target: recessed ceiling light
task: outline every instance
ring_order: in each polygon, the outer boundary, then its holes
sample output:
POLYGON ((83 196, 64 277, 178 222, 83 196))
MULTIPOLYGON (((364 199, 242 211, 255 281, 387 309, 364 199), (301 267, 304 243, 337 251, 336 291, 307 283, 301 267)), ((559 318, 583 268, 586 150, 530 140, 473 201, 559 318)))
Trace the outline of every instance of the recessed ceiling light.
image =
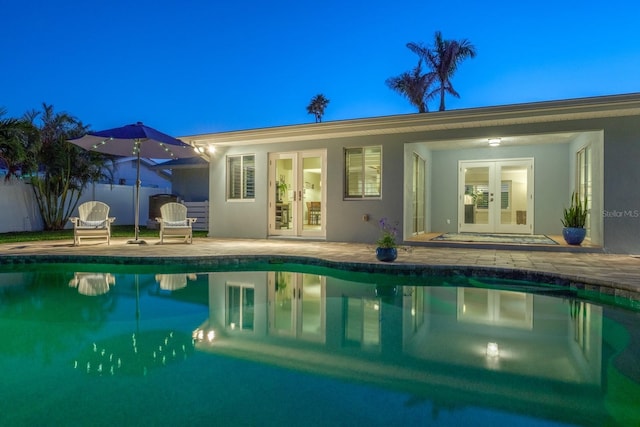
POLYGON ((488 140, 489 146, 495 147, 500 145, 501 143, 501 138, 489 138, 488 140))

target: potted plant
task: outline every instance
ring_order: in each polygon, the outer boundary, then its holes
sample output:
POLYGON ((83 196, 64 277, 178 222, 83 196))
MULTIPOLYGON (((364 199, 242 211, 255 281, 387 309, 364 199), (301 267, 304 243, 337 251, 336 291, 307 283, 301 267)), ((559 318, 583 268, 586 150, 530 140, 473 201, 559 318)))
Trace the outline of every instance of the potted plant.
POLYGON ((281 180, 276 183, 277 198, 277 202, 280 203, 284 200, 284 196, 288 188, 288 187, 285 181, 281 177, 281 180))
POLYGON ((379 261, 388 262, 394 261, 397 257, 397 245, 396 240, 397 232, 397 228, 393 225, 389 223, 387 218, 380 218, 379 224, 381 235, 377 241, 376 256, 379 261))
POLYGON ((587 199, 585 195, 584 201, 581 201, 578 194, 574 192, 572 194, 570 207, 564 209, 564 213, 562 221, 563 227, 563 236, 566 242, 570 245, 580 245, 586 236, 586 231, 585 227, 587 216, 587 199))

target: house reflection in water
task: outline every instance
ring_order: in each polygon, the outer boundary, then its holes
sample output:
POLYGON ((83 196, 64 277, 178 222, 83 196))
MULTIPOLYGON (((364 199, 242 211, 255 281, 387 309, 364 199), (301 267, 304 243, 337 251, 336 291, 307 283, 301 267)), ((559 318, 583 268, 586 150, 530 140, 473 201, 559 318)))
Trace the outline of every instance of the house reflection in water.
POLYGON ((345 379, 392 387, 424 398, 453 400, 462 405, 478 403, 512 410, 516 408, 559 414, 568 410, 582 411, 587 417, 591 406, 601 406, 603 393, 602 352, 602 308, 588 303, 542 295, 476 287, 379 286, 311 274, 288 272, 224 272, 209 274, 209 318, 194 334, 197 350, 233 356, 345 379))

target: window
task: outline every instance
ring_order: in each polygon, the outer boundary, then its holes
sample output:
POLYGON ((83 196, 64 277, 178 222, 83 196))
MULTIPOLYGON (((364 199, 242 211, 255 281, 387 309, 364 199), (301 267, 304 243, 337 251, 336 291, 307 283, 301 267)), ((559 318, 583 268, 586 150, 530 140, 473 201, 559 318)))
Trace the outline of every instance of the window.
POLYGON ((255 155, 242 155, 240 156, 231 156, 227 158, 227 198, 230 200, 242 200, 255 198, 255 155))
POLYGON ((345 149, 345 198, 377 198, 381 197, 381 170, 382 148, 378 147, 369 147, 351 148, 345 149))
POLYGON ((227 314, 226 325, 229 329, 238 330, 253 331, 254 327, 254 285, 245 283, 227 282, 226 285, 227 314))
POLYGON ((585 226, 587 230, 587 236, 591 235, 590 230, 592 198, 592 162, 591 147, 587 146, 577 152, 577 165, 576 169, 577 173, 577 190, 580 200, 587 199, 587 218, 585 226))

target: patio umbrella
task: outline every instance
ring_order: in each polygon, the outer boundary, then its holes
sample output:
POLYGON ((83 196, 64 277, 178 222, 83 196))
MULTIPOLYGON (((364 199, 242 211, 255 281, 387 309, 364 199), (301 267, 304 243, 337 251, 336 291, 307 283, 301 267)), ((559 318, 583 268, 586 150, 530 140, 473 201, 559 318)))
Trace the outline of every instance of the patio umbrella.
POLYGON ((68 140, 72 143, 87 150, 118 156, 135 156, 137 160, 137 169, 135 211, 135 239, 128 242, 130 243, 145 244, 145 242, 139 239, 139 195, 141 182, 140 177, 140 157, 155 159, 174 159, 199 156, 197 152, 189 145, 177 139, 137 122, 137 123, 107 130, 89 133, 80 138, 68 140))

